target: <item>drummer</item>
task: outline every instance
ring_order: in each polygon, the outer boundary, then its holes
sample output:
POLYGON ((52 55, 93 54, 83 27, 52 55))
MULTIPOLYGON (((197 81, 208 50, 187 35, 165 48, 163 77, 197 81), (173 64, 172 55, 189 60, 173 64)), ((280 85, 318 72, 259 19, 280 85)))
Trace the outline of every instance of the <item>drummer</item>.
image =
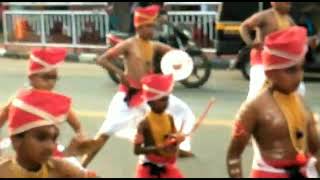
MULTIPOLYGON (((155 58, 155 54, 159 55, 163 55, 172 50, 173 48, 159 42, 152 41, 156 19, 159 11, 159 6, 154 5, 143 8, 137 8, 135 12, 134 21, 136 31, 136 35, 118 44, 114 47, 106 51, 96 62, 105 69, 113 72, 117 74, 121 77, 121 83, 118 91, 113 98, 109 106, 106 118, 99 131, 96 138, 100 145, 100 146, 93 149, 91 153, 84 157, 82 164, 85 168, 95 155, 109 139, 114 134, 119 134, 120 130, 130 127, 130 123, 134 125, 130 128, 134 130, 133 134, 129 134, 129 139, 133 140, 134 135, 138 124, 137 120, 141 120, 149 109, 149 108, 143 98, 141 90, 142 88, 141 79, 154 71, 153 59, 155 58), (111 60, 115 59, 121 55, 124 55, 125 59, 125 71, 123 71, 112 64, 111 60)), ((195 117, 188 105, 173 95, 170 94, 168 110, 170 114, 172 114, 175 120, 175 126, 180 127, 183 121, 184 127, 183 132, 189 132, 192 128, 195 121, 195 117)), ((180 146, 180 157, 192 157, 190 138, 187 138, 180 146)))

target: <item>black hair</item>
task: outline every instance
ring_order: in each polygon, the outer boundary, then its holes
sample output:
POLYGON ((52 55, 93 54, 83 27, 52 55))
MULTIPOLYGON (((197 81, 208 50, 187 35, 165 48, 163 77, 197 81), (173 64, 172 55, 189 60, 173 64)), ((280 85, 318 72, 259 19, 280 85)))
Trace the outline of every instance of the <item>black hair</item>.
POLYGON ((161 9, 159 13, 159 16, 164 15, 168 15, 167 11, 165 9, 161 9))
POLYGON ((21 133, 13 135, 12 134, 12 138, 20 138, 18 139, 24 138, 26 133, 25 132, 21 132, 21 133))

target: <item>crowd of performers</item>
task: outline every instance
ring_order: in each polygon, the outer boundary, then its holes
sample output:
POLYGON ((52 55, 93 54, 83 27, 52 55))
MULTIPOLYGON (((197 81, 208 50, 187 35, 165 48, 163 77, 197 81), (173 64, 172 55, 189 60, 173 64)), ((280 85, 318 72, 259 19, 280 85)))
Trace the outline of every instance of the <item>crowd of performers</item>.
MULTIPOLYGON (((184 178, 183 174, 176 165, 177 157, 195 157, 192 151, 190 135, 199 123, 187 104, 172 94, 174 87, 174 76, 153 73, 154 65, 153 60, 156 55, 163 55, 173 50, 170 46, 152 40, 154 28, 159 12, 159 7, 155 5, 137 8, 133 17, 136 35, 118 44, 104 53, 97 61, 102 68, 116 72, 121 78, 121 83, 109 105, 105 120, 94 138, 88 137, 76 114, 72 109, 72 99, 53 90, 59 77, 57 68, 64 62, 67 52, 62 48, 42 48, 32 50, 29 60, 28 69, 29 86, 18 90, 9 100, 7 105, 0 109, 0 127, 7 123, 11 144, 15 152, 14 157, 0 157, 0 177, 32 178, 59 177, 100 177, 94 171, 87 169, 89 163, 112 136, 126 136, 133 144, 134 154, 138 156, 135 178, 184 178), (66 121, 75 132, 67 148, 61 148, 57 141, 60 132, 59 125, 66 121), (114 66, 111 61, 122 55, 125 57, 125 72, 114 66), (81 157, 81 161, 74 157, 81 157)), ((229 177, 243 177, 241 163, 241 155, 251 139, 254 151, 252 170, 250 176, 255 178, 266 177, 318 177, 319 165, 318 161, 320 142, 313 113, 304 102, 304 90, 299 93, 298 88, 302 81, 304 58, 308 48, 308 39, 306 29, 295 25, 289 16, 290 2, 272 2, 272 8, 253 15, 241 25, 241 34, 245 42, 252 47, 251 56, 252 64, 249 96, 240 108, 236 116, 226 160, 229 177), (258 35, 255 40, 251 39, 249 33, 252 29, 256 30, 258 35)))

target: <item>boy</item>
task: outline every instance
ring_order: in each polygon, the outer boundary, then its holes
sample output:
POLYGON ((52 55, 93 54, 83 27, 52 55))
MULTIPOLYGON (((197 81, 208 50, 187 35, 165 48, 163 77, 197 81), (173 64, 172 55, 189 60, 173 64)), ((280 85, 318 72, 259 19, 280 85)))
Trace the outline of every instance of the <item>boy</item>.
MULTIPOLYGON (((27 91, 31 93, 34 91, 52 92, 58 79, 58 73, 57 69, 64 61, 67 53, 65 49, 61 48, 43 48, 41 49, 34 49, 31 54, 30 57, 28 69, 28 75, 30 87, 18 91, 16 95, 18 95, 27 91)), ((66 149, 64 154, 69 156, 78 154, 74 148, 78 148, 79 151, 81 147, 80 144, 85 142, 84 138, 84 134, 80 123, 73 110, 70 110, 64 118, 64 119, 59 119, 60 123, 66 119, 69 124, 73 128, 76 133, 75 137, 72 141, 72 147, 66 149)), ((12 104, 11 99, 8 104, 1 110, 0 115, 0 127, 2 127, 8 118, 10 108, 12 104)), ((64 156, 57 148, 54 155, 59 156, 64 156)))
POLYGON ((177 133, 174 123, 173 117, 165 111, 168 105, 169 97, 174 85, 172 76, 168 76, 156 74, 147 76, 142 79, 143 87, 143 94, 152 110, 147 114, 144 120, 139 123, 135 140, 134 151, 135 155, 141 155, 139 159, 139 163, 137 167, 137 171, 136 178, 184 178, 177 168, 175 164, 178 151, 178 145, 184 140, 184 136, 180 133, 177 133))
POLYGON ((30 91, 26 90, 20 92, 12 101, 8 113, 8 119, 9 133, 16 156, 11 158, 7 158, 0 162, 0 178, 66 178, 77 177, 81 178, 90 177, 95 177, 95 173, 81 169, 60 158, 53 158, 52 156, 56 147, 56 140, 59 135, 59 130, 56 125, 64 117, 70 112, 71 100, 67 97, 53 92, 40 90, 30 91))
MULTIPOLYGON (((114 134, 118 135, 119 132, 132 124, 129 128, 136 129, 136 124, 133 123, 137 118, 142 117, 148 108, 141 95, 142 88, 141 83, 141 79, 145 76, 154 72, 154 60, 157 55, 162 55, 173 49, 172 48, 164 44, 152 40, 154 32, 154 27, 158 15, 159 7, 154 5, 143 8, 136 8, 135 13, 134 20, 137 33, 136 35, 118 44, 104 53, 97 61, 99 65, 118 74, 121 78, 121 84, 118 91, 115 95, 110 103, 107 114, 106 119, 97 134, 96 140, 101 144, 99 148, 94 150, 83 158, 83 166, 86 167, 94 157, 95 155, 109 139, 114 134), (121 55, 124 55, 125 71, 123 71, 112 64, 111 60, 115 59, 121 55)), ((175 125, 179 128, 184 121, 185 127, 182 131, 189 132, 193 126, 195 121, 195 117, 188 105, 176 97, 172 95, 170 97, 168 111, 170 111, 175 120, 175 125)), ((181 145, 181 154, 185 157, 192 157, 190 138, 187 138, 181 145)), ((133 138, 131 136, 127 138, 133 138)))
POLYGON ((237 114, 232 137, 227 156, 227 166, 230 177, 242 177, 241 160, 241 155, 252 134, 253 140, 254 158, 252 168, 251 177, 256 178, 287 178, 316 177, 318 176, 316 168, 318 164, 317 160, 319 156, 319 141, 316 129, 316 123, 310 110, 303 101, 303 99, 296 91, 303 76, 303 66, 305 54, 307 50, 307 37, 305 28, 294 26, 289 28, 269 34, 266 38, 262 55, 264 70, 268 80, 264 87, 256 97, 244 103, 237 114))

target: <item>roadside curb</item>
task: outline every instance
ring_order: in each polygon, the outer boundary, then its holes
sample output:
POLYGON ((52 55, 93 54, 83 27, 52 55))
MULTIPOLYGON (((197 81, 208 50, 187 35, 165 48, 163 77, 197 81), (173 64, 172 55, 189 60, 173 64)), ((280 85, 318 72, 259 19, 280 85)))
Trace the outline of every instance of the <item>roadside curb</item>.
MULTIPOLYGON (((93 53, 81 53, 80 55, 72 53, 69 53, 66 58, 66 62, 80 63, 84 63, 91 64, 95 63, 97 56, 97 54, 93 53)), ((26 60, 29 58, 29 54, 23 53, 19 53, 15 51, 7 51, 3 48, 0 48, 0 57, 10 58, 14 60, 26 60)), ((210 61, 210 65, 212 69, 228 69, 230 65, 230 61, 221 59, 222 58, 214 58, 212 57, 210 61)))
MULTIPOLYGON (((92 56, 90 53, 89 55, 85 53, 80 54, 80 55, 69 53, 66 58, 66 62, 86 63, 95 63, 95 60, 96 56, 92 56)), ((16 60, 26 60, 29 58, 29 54, 23 53, 19 53, 11 51, 6 51, 5 49, 1 48, 0 49, 0 57, 11 58, 9 59, 16 60)))

